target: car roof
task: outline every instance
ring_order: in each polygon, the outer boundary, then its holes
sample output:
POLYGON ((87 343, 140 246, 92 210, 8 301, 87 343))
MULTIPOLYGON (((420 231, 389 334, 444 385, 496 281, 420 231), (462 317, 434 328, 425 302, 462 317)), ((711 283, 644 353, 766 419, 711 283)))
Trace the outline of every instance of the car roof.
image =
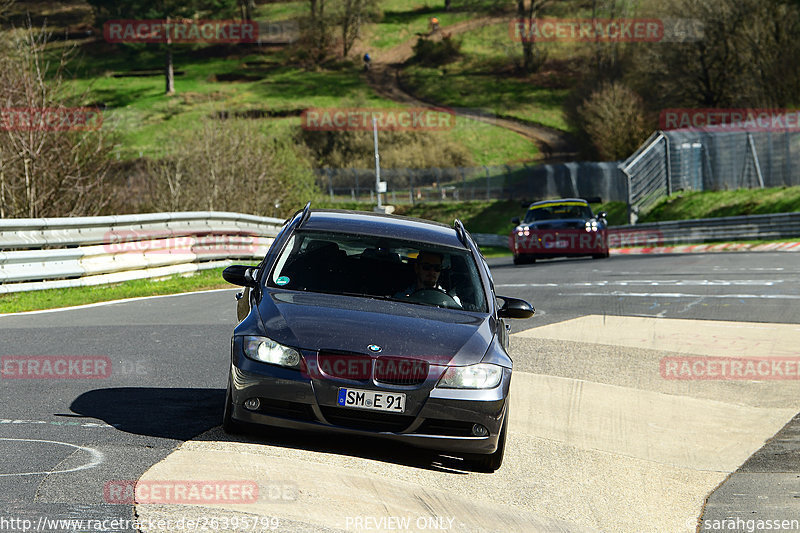
POLYGON ((468 248, 459 239, 455 229, 441 223, 409 217, 357 211, 329 209, 310 211, 309 219, 301 225, 300 229, 304 230, 325 231, 353 234, 359 234, 400 239, 459 248, 463 249, 468 248))
POLYGON ((589 204, 586 200, 578 198, 564 198, 560 199, 550 200, 541 201, 530 204, 529 209, 537 208, 541 207, 563 205, 576 204, 584 205, 588 206, 589 204))

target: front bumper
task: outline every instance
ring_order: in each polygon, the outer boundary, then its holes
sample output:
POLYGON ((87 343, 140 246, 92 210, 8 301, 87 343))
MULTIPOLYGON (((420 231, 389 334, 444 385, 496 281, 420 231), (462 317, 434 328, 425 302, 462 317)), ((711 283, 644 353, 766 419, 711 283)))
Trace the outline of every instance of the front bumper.
POLYGON ((597 231, 586 231, 582 229, 541 230, 529 229, 521 231, 515 230, 509 237, 509 247, 515 255, 522 255, 540 258, 566 256, 576 256, 602 254, 608 254, 608 243, 607 230, 604 228, 597 231))
MULTIPOLYGON (((438 389, 434 387, 445 367, 432 367, 429 377, 420 386, 403 386, 378 383, 371 380, 358 382, 319 376, 313 377, 304 372, 252 361, 237 353, 234 342, 234 353, 230 379, 233 407, 232 416, 236 421, 310 431, 322 431, 353 435, 370 436, 393 440, 424 448, 463 454, 487 454, 496 452, 500 430, 507 412, 507 400, 512 370, 505 368, 501 382, 496 388, 487 390, 438 389), (406 413, 400 414, 341 407, 335 402, 339 387, 406 393, 406 413), (474 424, 480 424, 487 428, 489 435, 482 437, 472 436, 471 429, 474 424), (249 398, 259 398, 261 406, 256 410, 248 410, 243 404, 249 398)), ((313 352, 303 352, 304 359, 311 360, 316 356, 313 352)))

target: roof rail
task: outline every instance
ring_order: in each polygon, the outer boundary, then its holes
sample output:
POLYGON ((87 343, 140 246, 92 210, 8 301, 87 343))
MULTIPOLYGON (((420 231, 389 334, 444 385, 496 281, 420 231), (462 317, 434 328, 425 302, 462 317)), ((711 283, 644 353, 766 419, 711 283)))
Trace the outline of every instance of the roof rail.
POLYGON ((311 202, 309 201, 306 205, 303 210, 302 215, 297 227, 299 228, 307 221, 310 216, 310 212, 311 202))
POLYGON ((454 227, 456 232, 459 239, 465 247, 469 248, 468 240, 467 240, 465 227, 464 226, 460 219, 456 219, 454 223, 454 227))

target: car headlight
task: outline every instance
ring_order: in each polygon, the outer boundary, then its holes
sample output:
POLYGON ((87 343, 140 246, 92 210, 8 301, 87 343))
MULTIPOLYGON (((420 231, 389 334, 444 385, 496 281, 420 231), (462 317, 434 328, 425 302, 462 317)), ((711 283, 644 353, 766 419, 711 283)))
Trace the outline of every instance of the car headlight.
POLYGON ((441 377, 437 386, 441 388, 484 389, 490 389, 496 387, 500 382, 503 372, 503 368, 497 365, 484 363, 462 367, 449 367, 441 377))
POLYGON ((298 351, 292 348, 284 346, 266 337, 250 336, 245 336, 243 339, 243 347, 244 353, 247 357, 260 362, 268 363, 286 367, 298 367, 300 363, 300 355, 298 351))

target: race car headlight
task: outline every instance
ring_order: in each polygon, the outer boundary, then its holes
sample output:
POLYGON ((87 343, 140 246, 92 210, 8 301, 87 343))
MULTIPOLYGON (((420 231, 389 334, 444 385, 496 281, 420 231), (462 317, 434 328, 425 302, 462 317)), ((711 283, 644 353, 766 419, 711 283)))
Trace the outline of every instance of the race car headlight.
POLYGON ((441 377, 437 386, 441 388, 482 389, 490 389, 496 387, 500 382, 503 372, 503 368, 493 364, 482 363, 474 365, 462 367, 449 367, 441 377))
POLYGON ((300 353, 294 349, 284 346, 266 337, 246 336, 243 339, 243 350, 245 355, 249 358, 257 361, 291 368, 298 367, 300 363, 300 353))

